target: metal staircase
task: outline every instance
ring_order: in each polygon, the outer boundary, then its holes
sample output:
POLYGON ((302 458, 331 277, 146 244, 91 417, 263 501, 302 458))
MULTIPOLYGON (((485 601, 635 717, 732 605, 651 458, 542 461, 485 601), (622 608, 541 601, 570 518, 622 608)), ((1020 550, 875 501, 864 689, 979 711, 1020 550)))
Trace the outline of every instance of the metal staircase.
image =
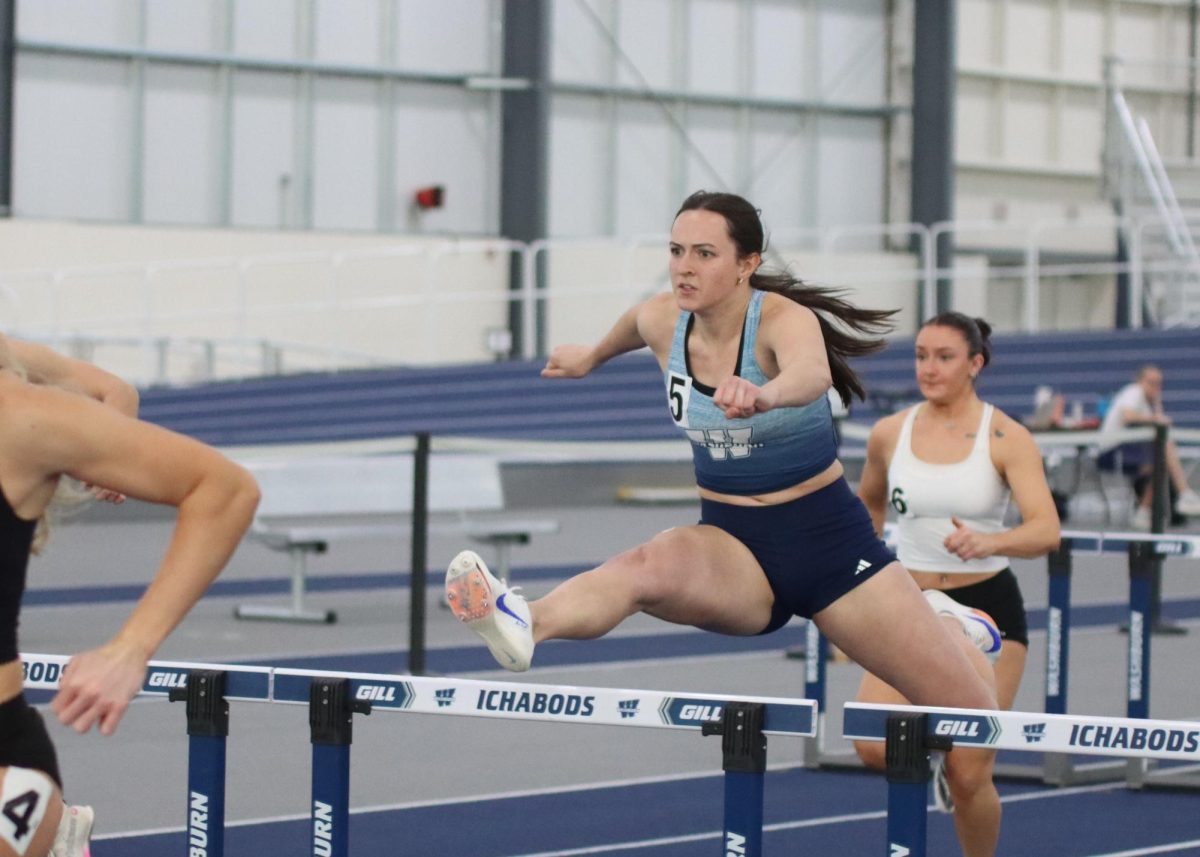
MULTIPOLYGON (((1123 76, 1128 70, 1128 65, 1114 58, 1106 62, 1106 104, 1104 168, 1105 191, 1124 225, 1131 287, 1138 296, 1145 322, 1158 327, 1200 326, 1200 183, 1200 158, 1181 156, 1163 159, 1145 116, 1138 115, 1127 100, 1123 76)), ((1168 69, 1165 63, 1152 63, 1161 73, 1179 72, 1178 66, 1168 69)), ((1190 81, 1192 70, 1184 67, 1190 81)))

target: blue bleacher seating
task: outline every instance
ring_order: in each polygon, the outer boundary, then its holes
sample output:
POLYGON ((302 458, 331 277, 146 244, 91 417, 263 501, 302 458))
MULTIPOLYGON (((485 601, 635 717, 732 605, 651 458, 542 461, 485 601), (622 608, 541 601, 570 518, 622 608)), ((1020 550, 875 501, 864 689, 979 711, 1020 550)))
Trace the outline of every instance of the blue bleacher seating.
MULTIPOLYGON (((665 398, 658 366, 646 351, 618 358, 582 381, 552 381, 539 378, 542 361, 383 369, 271 377, 180 388, 154 388, 143 391, 143 418, 219 446, 300 443, 392 437, 427 431, 437 435, 468 435, 540 440, 656 440, 677 437, 665 411, 665 398)), ((981 394, 1017 419, 1032 412, 1034 388, 1046 383, 1094 416, 1100 403, 1127 382, 1141 363, 1156 362, 1165 372, 1167 409, 1177 425, 1200 429, 1200 329, 996 335, 992 365, 981 375, 981 394)), ((916 395, 913 379, 912 339, 894 339, 882 353, 855 362, 871 395, 869 402, 853 404, 850 419, 868 424, 890 407, 901 405, 916 395)))

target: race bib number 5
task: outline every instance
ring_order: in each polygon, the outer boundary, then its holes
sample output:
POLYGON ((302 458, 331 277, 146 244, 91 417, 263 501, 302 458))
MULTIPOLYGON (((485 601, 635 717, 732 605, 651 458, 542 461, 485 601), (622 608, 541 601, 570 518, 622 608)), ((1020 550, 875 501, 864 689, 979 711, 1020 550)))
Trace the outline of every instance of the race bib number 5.
POLYGON ((688 406, 690 401, 691 385, 691 379, 686 376, 669 371, 667 388, 668 396, 668 404, 673 423, 682 428, 688 428, 688 406))

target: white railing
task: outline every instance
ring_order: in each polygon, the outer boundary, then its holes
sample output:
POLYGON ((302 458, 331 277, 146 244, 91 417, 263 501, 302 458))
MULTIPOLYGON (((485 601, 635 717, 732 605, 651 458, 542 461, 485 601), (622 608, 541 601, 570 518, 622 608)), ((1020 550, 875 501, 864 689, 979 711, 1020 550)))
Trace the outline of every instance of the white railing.
MULTIPOLYGON (((1131 70, 1148 72, 1157 77, 1182 72, 1195 76, 1195 64, 1146 61, 1132 63, 1111 58, 1105 64, 1108 105, 1106 135, 1106 183, 1118 209, 1127 215, 1136 215, 1147 197, 1165 236, 1169 254, 1152 254, 1161 258, 1145 258, 1150 254, 1140 249, 1136 255, 1141 266, 1138 279, 1140 298, 1148 274, 1167 256, 1179 264, 1167 265, 1167 277, 1152 276, 1145 295, 1155 323, 1167 326, 1196 323, 1200 318, 1200 258, 1187 215, 1181 207, 1147 121, 1144 117, 1135 117, 1125 97, 1123 76, 1131 70)), ((1144 304, 1140 299, 1137 304, 1139 311, 1144 304)), ((1185 117, 1187 121, 1195 123, 1194 117, 1185 117)), ((1137 230, 1144 237, 1144 226, 1137 230)))
MULTIPOLYGON (((548 240, 528 244, 506 241, 450 241, 341 252, 309 252, 0 273, 0 330, 65 346, 142 384, 169 383, 260 374, 264 371, 330 370, 378 364, 476 362, 508 356, 507 348, 489 345, 488 333, 506 333, 515 317, 525 334, 516 355, 535 358, 539 344, 598 339, 628 305, 668 286, 664 235, 634 239, 548 240), (515 259, 519 290, 509 289, 515 259)), ((1139 323, 1145 281, 1158 284, 1148 297, 1154 306, 1182 298, 1164 291, 1162 275, 1191 263, 1141 256, 1155 231, 1167 228, 1160 218, 1112 219, 1084 222, 981 223, 895 224, 774 231, 770 264, 788 264, 806 280, 847 288, 859 304, 901 307, 899 334, 909 333, 933 312, 939 278, 951 282, 951 306, 992 320, 999 331, 1112 326, 1118 276, 1128 278, 1129 317, 1139 323), (1130 262, 1047 263, 1045 254, 1068 244, 1112 250, 1119 230, 1130 249, 1130 262), (1006 246, 1019 262, 991 265, 982 256, 960 257, 952 269, 937 268, 935 248, 946 239, 960 246, 1006 246)))

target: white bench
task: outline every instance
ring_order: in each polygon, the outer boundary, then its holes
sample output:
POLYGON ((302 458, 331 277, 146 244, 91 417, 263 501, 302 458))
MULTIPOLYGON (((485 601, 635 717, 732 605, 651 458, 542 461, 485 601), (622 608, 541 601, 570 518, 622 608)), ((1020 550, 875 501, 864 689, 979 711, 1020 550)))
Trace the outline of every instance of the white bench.
MULTIPOLYGON (((308 557, 327 551, 330 541, 412 534, 414 461, 411 455, 359 455, 271 461, 241 461, 257 478, 263 495, 249 535, 269 548, 289 554, 291 570, 291 606, 239 605, 233 613, 239 618, 333 623, 337 616, 332 610, 310 611, 304 605, 308 557)), ((431 531, 457 533, 495 548, 497 577, 509 577, 511 546, 528 543, 533 535, 557 532, 557 521, 471 517, 471 513, 491 513, 504 509, 499 463, 491 456, 441 453, 430 457, 426 510, 431 515, 451 513, 457 517, 428 524, 431 531)))

